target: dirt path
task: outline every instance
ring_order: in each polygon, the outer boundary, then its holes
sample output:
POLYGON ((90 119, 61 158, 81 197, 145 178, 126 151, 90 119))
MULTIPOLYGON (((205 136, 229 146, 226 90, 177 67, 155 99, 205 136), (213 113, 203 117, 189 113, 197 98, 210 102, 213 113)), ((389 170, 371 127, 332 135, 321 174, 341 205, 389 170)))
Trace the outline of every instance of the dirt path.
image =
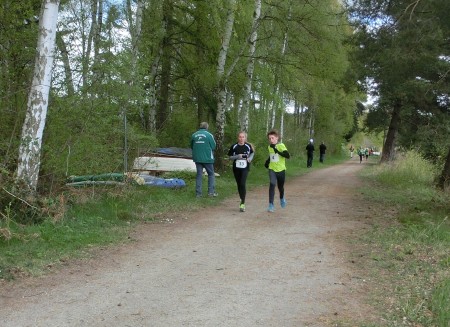
POLYGON ((83 262, 77 266, 72 265, 55 274, 4 286, 0 291, 0 326, 240 326, 358 326, 357 322, 365 320, 370 309, 364 305, 365 280, 353 268, 347 257, 349 249, 344 239, 366 227, 360 212, 354 210, 354 195, 359 182, 355 175, 362 165, 355 159, 343 164, 311 172, 304 176, 288 181, 286 187, 288 206, 282 210, 277 203, 275 213, 266 213, 268 189, 264 187, 248 193, 246 213, 237 212, 238 196, 225 200, 217 207, 167 218, 165 223, 144 224, 131 236, 137 241, 121 247, 104 250, 101 257, 83 262))

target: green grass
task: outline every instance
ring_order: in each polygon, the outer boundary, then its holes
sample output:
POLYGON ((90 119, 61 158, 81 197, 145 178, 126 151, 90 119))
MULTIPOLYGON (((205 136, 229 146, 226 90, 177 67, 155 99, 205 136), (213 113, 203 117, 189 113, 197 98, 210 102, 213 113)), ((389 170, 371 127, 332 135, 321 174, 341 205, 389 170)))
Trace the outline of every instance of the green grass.
POLYGON ((436 190, 433 186, 435 168, 415 153, 409 153, 394 164, 374 167, 362 172, 367 185, 362 192, 375 208, 373 220, 374 227, 372 231, 361 236, 360 243, 366 245, 363 254, 367 259, 364 265, 377 287, 373 292, 374 299, 385 316, 388 326, 397 326, 404 325, 449 327, 450 295, 449 289, 450 277, 449 251, 450 247, 450 221, 448 216, 450 211, 450 195, 436 190))

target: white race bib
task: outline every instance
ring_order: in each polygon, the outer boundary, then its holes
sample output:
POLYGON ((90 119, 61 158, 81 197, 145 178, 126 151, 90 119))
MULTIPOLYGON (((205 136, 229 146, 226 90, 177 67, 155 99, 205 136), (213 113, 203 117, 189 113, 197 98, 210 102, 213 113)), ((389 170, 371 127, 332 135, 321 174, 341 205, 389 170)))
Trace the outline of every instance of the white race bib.
POLYGON ((276 153, 272 153, 274 154, 270 154, 270 162, 278 162, 279 160, 279 155, 276 153))
POLYGON ((247 160, 245 159, 240 159, 236 160, 236 168, 242 168, 242 169, 247 167, 247 160))

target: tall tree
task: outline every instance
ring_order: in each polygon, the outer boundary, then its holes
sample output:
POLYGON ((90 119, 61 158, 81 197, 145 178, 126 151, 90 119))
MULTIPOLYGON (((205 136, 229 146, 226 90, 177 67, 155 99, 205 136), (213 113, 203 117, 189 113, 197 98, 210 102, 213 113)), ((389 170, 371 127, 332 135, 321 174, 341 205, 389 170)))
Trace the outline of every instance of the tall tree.
POLYGON ((172 45, 173 21, 173 0, 164 0, 163 5, 163 13, 164 35, 162 44, 161 75, 159 101, 159 105, 156 117, 156 127, 158 131, 163 127, 168 117, 169 111, 169 96, 171 79, 172 69, 172 55, 173 49, 172 45))
MULTIPOLYGON (((131 3, 131 0, 127 0, 126 5, 126 15, 128 23, 128 28, 131 39, 131 71, 132 82, 134 85, 135 81, 140 81, 140 76, 138 67, 138 63, 140 55, 140 50, 139 46, 142 35, 142 25, 144 6, 144 0, 137 0, 136 7, 135 15, 133 15, 133 11, 131 3)), ((143 128, 145 128, 147 124, 143 105, 141 105, 139 109, 139 114, 143 128)))
POLYGON ((75 91, 73 83, 73 76, 70 64, 70 60, 67 47, 63 37, 63 33, 59 32, 58 32, 56 36, 56 44, 61 55, 61 60, 63 64, 64 70, 64 83, 67 89, 67 92, 68 96, 73 96, 75 93, 75 91))
POLYGON ((249 128, 249 117, 250 105, 252 90, 252 86, 253 76, 255 61, 254 55, 256 50, 256 45, 258 33, 258 27, 260 23, 261 9, 262 4, 260 0, 254 0, 254 6, 253 21, 251 30, 251 34, 249 40, 248 61, 246 69, 246 79, 244 91, 244 97, 242 102, 241 123, 241 130, 247 132, 249 128))
MULTIPOLYGON (((216 126, 216 141, 217 143, 216 152, 220 154, 224 152, 224 141, 225 119, 226 103, 227 81, 227 76, 225 73, 226 60, 230 44, 234 24, 235 14, 235 0, 228 0, 228 6, 225 27, 222 36, 222 41, 217 64, 217 103, 216 126)), ((223 165, 222 156, 219 156, 216 165, 219 170, 223 170, 223 165)))
MULTIPOLYGON (((397 145, 408 147, 429 148, 431 143, 440 143, 439 147, 447 149, 447 145, 441 146, 449 136, 448 132, 432 135, 442 121, 449 121, 449 102, 441 100, 449 97, 449 83, 448 72, 450 68, 448 40, 450 33, 448 14, 450 7, 449 2, 444 0, 420 1, 393 0, 388 2, 379 0, 358 0, 348 2, 353 16, 357 22, 356 37, 360 54, 359 60, 364 63, 364 71, 361 81, 375 85, 374 93, 378 96, 378 101, 371 110, 381 112, 387 112, 391 118, 383 150, 382 161, 392 160, 397 145), (416 135, 428 135, 426 142, 420 140, 416 135)), ((445 151, 435 152, 434 156, 444 155, 445 151)), ((372 113, 370 117, 376 117, 378 113, 372 113)), ((377 120, 382 124, 384 120, 377 120)))
POLYGON ((22 183, 31 191, 35 191, 37 187, 39 172, 43 133, 46 121, 53 63, 55 47, 57 18, 60 0, 44 0, 42 6, 41 14, 39 24, 39 35, 38 39, 34 73, 32 83, 29 94, 26 115, 22 130, 22 134, 18 161, 17 180, 22 183))

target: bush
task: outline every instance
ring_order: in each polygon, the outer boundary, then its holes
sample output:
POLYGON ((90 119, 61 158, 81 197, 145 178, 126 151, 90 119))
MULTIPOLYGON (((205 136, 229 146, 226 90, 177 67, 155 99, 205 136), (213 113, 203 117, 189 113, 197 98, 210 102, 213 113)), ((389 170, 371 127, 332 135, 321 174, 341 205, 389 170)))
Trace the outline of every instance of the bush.
POLYGON ((379 181, 392 186, 401 187, 413 185, 415 186, 424 185, 432 185, 438 173, 437 167, 427 160, 423 158, 421 154, 414 150, 410 150, 402 155, 395 161, 391 163, 378 166, 374 171, 374 175, 379 181))

